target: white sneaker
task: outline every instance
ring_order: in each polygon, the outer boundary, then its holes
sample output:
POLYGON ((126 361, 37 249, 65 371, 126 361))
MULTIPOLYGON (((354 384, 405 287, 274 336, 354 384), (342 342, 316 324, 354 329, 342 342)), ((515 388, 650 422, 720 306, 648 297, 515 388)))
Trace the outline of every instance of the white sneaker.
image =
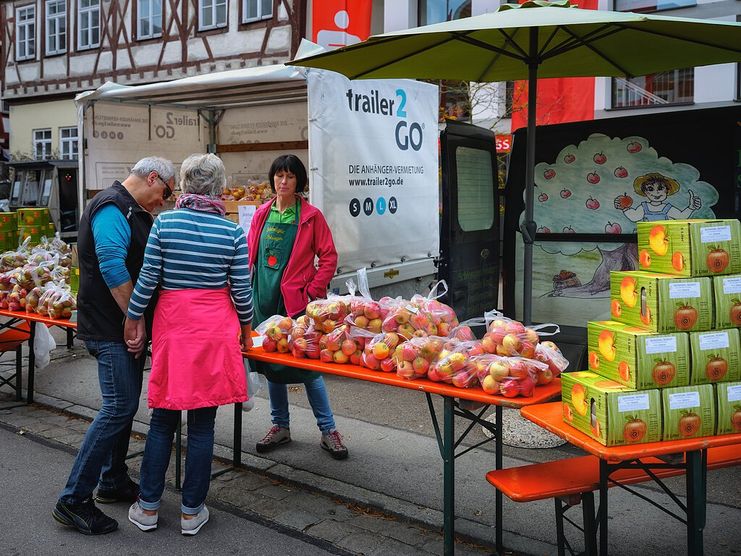
POLYGON ((129 521, 138 527, 142 531, 149 531, 157 528, 158 514, 152 515, 147 515, 140 506, 138 501, 132 504, 128 512, 128 517, 129 521))
POLYGON ((204 505, 201 511, 192 518, 190 519, 186 519, 181 516, 181 533, 184 535, 196 535, 200 530, 209 520, 209 509, 204 505))

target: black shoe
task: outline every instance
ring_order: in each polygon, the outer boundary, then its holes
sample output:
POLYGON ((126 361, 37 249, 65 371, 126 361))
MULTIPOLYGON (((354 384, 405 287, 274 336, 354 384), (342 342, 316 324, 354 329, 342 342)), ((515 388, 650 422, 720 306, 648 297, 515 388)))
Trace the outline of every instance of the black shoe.
POLYGON ((140 490, 139 485, 129 478, 127 483, 124 487, 114 490, 104 490, 99 488, 95 497, 95 501, 102 504, 109 504, 119 502, 125 502, 130 504, 137 501, 140 490))
POLYGON ((97 508, 92 500, 88 500, 80 504, 65 504, 60 499, 57 503, 53 511, 53 517, 60 523, 68 527, 75 529, 81 533, 87 535, 100 535, 109 533, 117 529, 118 525, 117 521, 107 516, 97 508))

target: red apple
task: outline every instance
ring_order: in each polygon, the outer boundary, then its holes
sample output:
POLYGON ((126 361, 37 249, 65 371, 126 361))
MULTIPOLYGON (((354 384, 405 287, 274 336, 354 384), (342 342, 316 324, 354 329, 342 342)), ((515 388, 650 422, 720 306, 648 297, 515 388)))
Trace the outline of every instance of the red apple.
POLYGON ((624 167, 620 166, 614 170, 614 173, 615 177, 620 178, 626 178, 628 175, 628 171, 624 167))
POLYGON ((546 169, 548 170, 545 170, 543 175, 546 180, 549 180, 556 176, 556 174, 555 170, 551 169, 546 169))
POLYGON ((592 157, 595 163, 600 165, 604 164, 607 160, 607 158, 602 152, 596 154, 592 157))
POLYGON ((628 152, 633 154, 634 153, 640 152, 642 150, 642 146, 640 143, 636 142, 630 142, 627 146, 626 148, 628 152))
POLYGON ((592 172, 588 174, 587 174, 586 178, 588 182, 592 184, 596 184, 600 182, 600 177, 596 172, 592 172))
POLYGON ((587 209, 593 210, 597 210, 600 206, 600 204, 598 200, 591 197, 589 197, 585 204, 587 209))
POLYGON ((538 197, 538 199, 540 202, 544 202, 548 200, 549 196, 545 193, 541 193, 538 197))
POLYGON ((616 234, 620 234, 622 231, 621 225, 618 223, 612 223, 608 221, 607 225, 605 227, 605 232, 608 233, 616 234))
POLYGON ((574 154, 568 153, 563 157, 563 161, 567 164, 570 164, 574 162, 576 158, 574 154))
POLYGON ((560 196, 565 199, 568 198, 572 195, 572 192, 570 190, 566 189, 562 189, 560 192, 560 196))

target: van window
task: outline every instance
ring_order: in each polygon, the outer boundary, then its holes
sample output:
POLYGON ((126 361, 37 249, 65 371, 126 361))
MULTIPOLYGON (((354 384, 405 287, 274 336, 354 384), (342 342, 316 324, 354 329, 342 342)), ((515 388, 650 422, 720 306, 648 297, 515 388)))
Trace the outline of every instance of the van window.
POLYGON ((490 229, 494 222, 495 215, 494 196, 493 192, 494 180, 492 173, 492 156, 489 151, 468 147, 457 147, 456 154, 458 220, 460 228, 465 232, 484 230, 490 229))

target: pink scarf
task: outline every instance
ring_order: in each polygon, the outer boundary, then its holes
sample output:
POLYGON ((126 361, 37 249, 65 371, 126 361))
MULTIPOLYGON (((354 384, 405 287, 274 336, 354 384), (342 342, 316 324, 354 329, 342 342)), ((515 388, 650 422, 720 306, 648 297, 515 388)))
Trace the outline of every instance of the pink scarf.
POLYGON ((226 212, 224 202, 219 199, 205 195, 191 194, 182 194, 177 200, 175 206, 177 208, 186 208, 198 211, 214 213, 224 216, 226 212))

